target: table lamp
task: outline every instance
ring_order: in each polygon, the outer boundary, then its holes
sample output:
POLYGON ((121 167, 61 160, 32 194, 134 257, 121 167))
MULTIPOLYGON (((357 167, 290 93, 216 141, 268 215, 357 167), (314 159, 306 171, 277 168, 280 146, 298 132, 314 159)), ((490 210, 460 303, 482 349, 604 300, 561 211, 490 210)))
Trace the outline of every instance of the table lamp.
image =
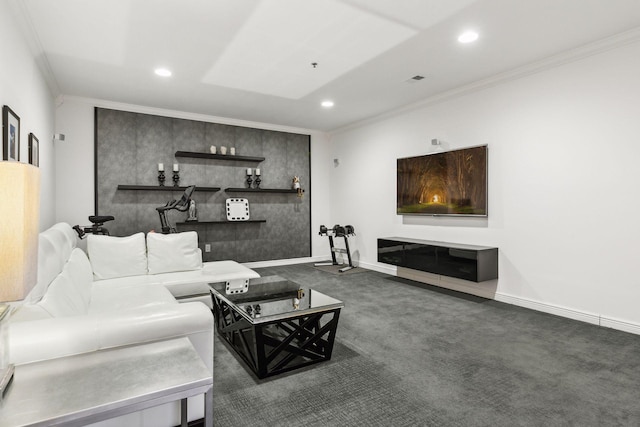
POLYGON ((39 222, 40 170, 35 166, 18 162, 0 161, 0 168, 0 401, 13 376, 13 366, 9 362, 9 328, 8 321, 11 306, 7 303, 24 299, 37 282, 37 261, 39 222))

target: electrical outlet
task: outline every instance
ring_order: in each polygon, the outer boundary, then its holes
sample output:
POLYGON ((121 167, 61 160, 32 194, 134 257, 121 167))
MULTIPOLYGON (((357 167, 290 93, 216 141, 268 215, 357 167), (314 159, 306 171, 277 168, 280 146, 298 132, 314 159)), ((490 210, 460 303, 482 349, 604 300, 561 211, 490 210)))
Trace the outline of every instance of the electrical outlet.
POLYGON ((209 244, 205 244, 205 252, 207 253, 211 252, 211 245, 209 244))

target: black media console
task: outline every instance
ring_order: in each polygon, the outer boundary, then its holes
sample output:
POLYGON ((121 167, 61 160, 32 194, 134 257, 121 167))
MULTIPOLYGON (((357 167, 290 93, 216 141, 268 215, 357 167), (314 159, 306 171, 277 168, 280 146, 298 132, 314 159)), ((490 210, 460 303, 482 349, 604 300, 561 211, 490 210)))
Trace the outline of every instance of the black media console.
POLYGON ((498 279, 498 248, 430 241, 407 238, 390 237, 378 239, 378 262, 384 263, 444 276, 452 277, 474 282, 481 282, 498 279))

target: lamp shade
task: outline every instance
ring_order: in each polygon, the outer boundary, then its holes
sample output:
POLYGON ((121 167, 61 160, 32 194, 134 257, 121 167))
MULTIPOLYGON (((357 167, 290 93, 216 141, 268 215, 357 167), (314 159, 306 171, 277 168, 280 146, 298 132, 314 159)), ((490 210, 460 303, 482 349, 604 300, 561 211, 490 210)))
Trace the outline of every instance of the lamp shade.
POLYGON ((0 162, 0 302, 23 300, 36 283, 37 279, 37 263, 39 220, 40 182, 40 169, 34 166, 21 162, 0 162))

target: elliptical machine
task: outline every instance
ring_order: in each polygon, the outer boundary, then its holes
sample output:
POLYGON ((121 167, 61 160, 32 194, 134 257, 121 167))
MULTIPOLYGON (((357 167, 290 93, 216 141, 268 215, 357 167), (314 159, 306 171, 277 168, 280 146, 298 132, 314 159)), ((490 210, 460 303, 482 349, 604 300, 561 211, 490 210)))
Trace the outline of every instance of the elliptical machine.
POLYGON ((72 227, 77 233, 79 238, 82 239, 88 234, 101 235, 110 235, 109 230, 103 227, 104 223, 110 221, 114 220, 114 216, 89 216, 88 219, 92 224, 91 226, 84 226, 76 225, 72 227))
POLYGON ((180 212, 188 211, 191 199, 191 196, 197 186, 193 185, 186 188, 180 200, 172 200, 163 206, 156 208, 159 215, 163 234, 175 233, 177 232, 176 228, 170 225, 167 216, 167 212, 171 210, 177 210, 180 212))
POLYGON ((336 224, 332 229, 328 229, 326 226, 322 225, 320 227, 319 235, 323 236, 324 235, 328 236, 331 252, 332 262, 319 263, 313 264, 316 266, 324 266, 339 265, 336 258, 336 253, 347 254, 348 262, 348 266, 339 269, 338 271, 342 273, 355 268, 352 262, 348 240, 348 236, 354 236, 355 232, 354 227, 350 225, 342 226, 336 224), (333 237, 344 237, 345 248, 339 248, 335 247, 333 237))

